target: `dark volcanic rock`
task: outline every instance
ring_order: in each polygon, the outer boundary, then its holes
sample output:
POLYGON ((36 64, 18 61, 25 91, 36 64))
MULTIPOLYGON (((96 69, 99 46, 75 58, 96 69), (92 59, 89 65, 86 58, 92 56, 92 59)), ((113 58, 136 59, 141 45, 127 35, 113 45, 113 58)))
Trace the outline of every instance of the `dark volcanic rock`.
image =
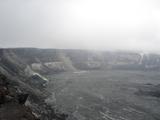
POLYGON ((38 74, 34 74, 30 76, 26 81, 26 84, 27 82, 30 86, 41 89, 44 88, 44 87, 48 81, 47 79, 38 74))
POLYGON ((152 90, 147 91, 141 90, 140 90, 134 94, 137 94, 135 95, 147 96, 158 97, 159 99, 160 95, 160 91, 152 90))
POLYGON ((155 85, 149 84, 148 86, 144 88, 140 88, 137 92, 135 92, 136 95, 143 96, 147 96, 160 98, 160 89, 159 85, 155 85))
POLYGON ((49 106, 44 102, 44 98, 40 95, 30 92, 30 94, 27 93, 22 90, 19 90, 22 88, 19 86, 14 86, 14 84, 10 84, 8 83, 12 81, 6 78, 5 75, 0 74, 0 120, 54 120, 66 120, 68 116, 68 115, 63 113, 57 112, 55 112, 55 109, 49 106), (28 106, 26 102, 30 103, 29 104, 28 106))
POLYGON ((16 95, 18 96, 18 100, 19 104, 25 104, 25 102, 26 102, 29 95, 30 94, 18 94, 20 95, 16 95))
POLYGON ((28 94, 22 95, 18 95, 18 101, 16 95, 16 94, 15 92, 14 94, 12 90, 11 92, 10 91, 8 85, 9 84, 6 77, 4 75, 0 74, 0 120, 36 120, 36 117, 33 115, 31 110, 27 107, 21 104, 24 104, 28 96, 28 94), (12 95, 11 93, 12 92, 12 95))
POLYGON ((32 114, 32 110, 25 106, 15 103, 9 102, 11 103, 8 103, 1 105, 0 110, 0 120, 38 120, 38 118, 37 118, 32 114))

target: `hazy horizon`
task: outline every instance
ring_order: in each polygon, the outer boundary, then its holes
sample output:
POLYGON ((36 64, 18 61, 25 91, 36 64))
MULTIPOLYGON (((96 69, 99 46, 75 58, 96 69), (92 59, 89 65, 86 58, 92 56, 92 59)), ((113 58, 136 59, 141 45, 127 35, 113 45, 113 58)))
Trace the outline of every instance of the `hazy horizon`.
POLYGON ((3 48, 31 47, 38 48, 46 48, 69 49, 78 49, 101 50, 114 50, 135 51, 156 52, 160 52, 160 46, 159 48, 160 40, 160 2, 157 0, 115 0, 109 1, 111 0, 26 0, 2 0, 0 3, 0 47, 3 48))

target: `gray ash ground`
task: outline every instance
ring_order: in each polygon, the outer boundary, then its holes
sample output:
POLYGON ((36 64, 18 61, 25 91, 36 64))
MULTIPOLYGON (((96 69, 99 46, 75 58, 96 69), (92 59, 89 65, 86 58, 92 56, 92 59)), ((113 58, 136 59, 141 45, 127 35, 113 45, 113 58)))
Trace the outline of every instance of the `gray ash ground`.
POLYGON ((153 71, 129 71, 111 70, 106 71, 93 71, 87 72, 83 71, 77 72, 68 72, 55 75, 46 76, 51 80, 47 89, 51 92, 53 92, 53 96, 51 96, 50 104, 54 105, 62 111, 73 115, 76 119, 81 120, 160 120, 160 95, 159 97, 160 91, 160 76, 159 72, 153 71))

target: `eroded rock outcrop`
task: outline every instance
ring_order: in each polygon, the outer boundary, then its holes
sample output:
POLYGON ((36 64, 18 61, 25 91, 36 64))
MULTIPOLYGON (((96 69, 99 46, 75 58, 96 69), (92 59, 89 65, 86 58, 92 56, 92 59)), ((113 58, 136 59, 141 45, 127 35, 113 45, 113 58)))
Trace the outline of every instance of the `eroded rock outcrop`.
POLYGON ((69 115, 62 113, 58 112, 54 112, 58 110, 56 110, 50 106, 46 104, 44 100, 44 96, 40 94, 36 94, 26 89, 25 90, 21 88, 21 85, 17 85, 14 83, 13 85, 13 81, 8 79, 5 75, 1 74, 0 75, 0 120, 66 120, 68 116, 69 115))
POLYGON ((10 89, 9 82, 5 76, 1 74, 0 75, 0 120, 38 120, 38 118, 33 114, 31 109, 29 107, 25 106, 25 103, 28 97, 28 94, 21 94, 16 92, 12 90, 12 92, 10 89))

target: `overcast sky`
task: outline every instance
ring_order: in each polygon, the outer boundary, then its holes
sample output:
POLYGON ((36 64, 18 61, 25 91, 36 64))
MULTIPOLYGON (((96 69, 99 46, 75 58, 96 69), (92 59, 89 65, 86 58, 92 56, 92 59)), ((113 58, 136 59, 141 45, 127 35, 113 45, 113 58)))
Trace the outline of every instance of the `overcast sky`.
POLYGON ((0 0, 0 47, 28 47, 51 48, 59 48, 88 49, 111 50, 119 49, 122 50, 132 50, 155 51, 160 51, 160 4, 159 0, 0 0))

